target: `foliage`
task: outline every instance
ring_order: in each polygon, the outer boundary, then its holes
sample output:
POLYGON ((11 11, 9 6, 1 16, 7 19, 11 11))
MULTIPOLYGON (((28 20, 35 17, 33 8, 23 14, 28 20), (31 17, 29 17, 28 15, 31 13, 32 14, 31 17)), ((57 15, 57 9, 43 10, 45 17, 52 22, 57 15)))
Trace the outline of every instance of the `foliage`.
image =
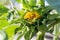
MULTIPOLYGON (((4 40, 13 40, 15 34, 16 35, 18 33, 20 33, 16 40, 19 40, 23 35, 25 39, 26 40, 31 40, 36 34, 36 40, 44 40, 45 33, 48 32, 52 34, 54 31, 54 35, 57 35, 53 37, 53 40, 58 40, 58 37, 60 32, 58 30, 59 27, 55 26, 58 25, 60 22, 60 17, 59 13, 58 13, 60 9, 57 8, 60 8, 53 4, 57 1, 55 0, 47 0, 47 2, 51 5, 49 6, 45 6, 45 0, 16 0, 16 2, 21 3, 23 6, 24 7, 20 10, 16 9, 16 8, 13 4, 11 0, 7 0, 11 2, 12 9, 11 7, 11 9, 8 9, 5 5, 1 4, 0 5, 0 30, 4 30, 0 33, 4 33, 1 35, 5 36, 4 40), (56 8, 57 12, 55 10, 56 8), (52 1, 54 2, 51 2, 52 1), (7 35, 4 35, 5 34, 7 35)), ((59 1, 60 2, 59 0, 57 2, 59 1)), ((59 6, 59 5, 58 4, 58 6, 59 6)))

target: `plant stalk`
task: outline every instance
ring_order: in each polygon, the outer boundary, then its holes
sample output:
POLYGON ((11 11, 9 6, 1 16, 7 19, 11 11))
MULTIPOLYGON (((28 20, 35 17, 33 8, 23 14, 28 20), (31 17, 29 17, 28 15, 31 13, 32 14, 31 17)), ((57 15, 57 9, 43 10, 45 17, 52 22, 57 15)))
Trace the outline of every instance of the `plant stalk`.
POLYGON ((59 34, 58 36, 59 30, 59 26, 58 25, 60 24, 58 24, 54 26, 54 35, 53 40, 58 40, 59 34))
POLYGON ((44 38, 45 32, 40 32, 40 30, 37 34, 37 39, 35 40, 44 40, 44 38))

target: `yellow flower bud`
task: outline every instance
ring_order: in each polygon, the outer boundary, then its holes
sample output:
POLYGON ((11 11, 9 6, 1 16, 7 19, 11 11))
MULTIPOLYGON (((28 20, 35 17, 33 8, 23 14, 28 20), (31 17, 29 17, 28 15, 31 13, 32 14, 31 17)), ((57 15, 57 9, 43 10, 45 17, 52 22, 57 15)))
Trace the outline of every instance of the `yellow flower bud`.
POLYGON ((27 12, 24 16, 24 19, 27 19, 28 21, 32 21, 33 19, 37 19, 41 17, 42 16, 37 13, 39 12, 33 11, 29 11, 31 12, 27 12))

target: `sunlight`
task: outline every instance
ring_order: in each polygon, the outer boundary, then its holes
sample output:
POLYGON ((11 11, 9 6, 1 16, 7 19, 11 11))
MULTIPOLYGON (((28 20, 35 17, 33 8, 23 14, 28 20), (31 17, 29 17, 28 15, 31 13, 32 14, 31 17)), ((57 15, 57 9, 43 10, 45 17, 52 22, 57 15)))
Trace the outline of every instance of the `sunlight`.
POLYGON ((4 40, 3 36, 4 35, 0 34, 0 40, 4 40))

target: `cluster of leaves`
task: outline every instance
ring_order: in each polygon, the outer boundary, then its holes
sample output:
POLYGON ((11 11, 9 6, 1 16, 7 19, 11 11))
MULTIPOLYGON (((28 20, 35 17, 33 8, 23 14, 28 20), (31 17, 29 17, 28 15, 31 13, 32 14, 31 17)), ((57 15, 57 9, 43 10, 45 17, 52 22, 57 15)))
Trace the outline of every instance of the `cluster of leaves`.
MULTIPOLYGON (((23 35, 25 39, 26 40, 31 40, 32 38, 32 36, 33 38, 36 34, 37 36, 36 40, 44 40, 45 33, 47 32, 52 33, 54 31, 56 34, 57 37, 59 35, 59 31, 56 32, 54 28, 55 25, 60 22, 60 16, 59 18, 60 15, 58 13, 54 13, 57 12, 53 10, 55 9, 53 9, 49 6, 45 6, 45 0, 16 0, 17 2, 22 3, 23 7, 22 10, 17 10, 12 4, 13 8, 11 9, 9 9, 3 5, 0 5, 0 30, 2 30, 2 32, 0 34, 1 34, 4 36, 5 36, 3 40, 13 40, 14 35, 18 33, 20 33, 17 39, 15 40, 19 40, 23 35), (34 18, 32 21, 35 21, 30 23, 29 22, 29 21, 24 19, 24 17, 26 14, 26 12, 30 12, 30 14, 32 10, 34 14, 34 11, 38 13, 36 14, 39 14, 41 17, 37 19, 34 18), (6 35, 4 35, 2 33, 4 32, 6 35), (53 13, 53 11, 54 11, 54 12, 53 13), (51 13, 52 13, 52 14, 51 15, 51 13)), ((55 38, 54 40, 56 40, 55 38)), ((48 0, 48 2, 49 2, 49 1, 48 0)), ((28 17, 28 16, 27 15, 27 17, 28 17)))

